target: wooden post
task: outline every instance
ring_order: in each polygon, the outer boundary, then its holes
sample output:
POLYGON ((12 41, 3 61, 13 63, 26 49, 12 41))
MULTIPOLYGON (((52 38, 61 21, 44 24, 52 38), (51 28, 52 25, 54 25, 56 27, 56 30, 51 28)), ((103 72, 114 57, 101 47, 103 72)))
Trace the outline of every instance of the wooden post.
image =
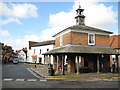
POLYGON ((99 55, 97 55, 97 73, 99 73, 99 65, 100 67, 99 62, 99 55))
POLYGON ((116 65, 117 71, 119 70, 119 66, 118 55, 116 55, 116 63, 117 67, 116 65))
POLYGON ((66 56, 62 55, 62 75, 66 74, 64 72, 64 61, 65 57, 66 56))
POLYGON ((55 56, 53 54, 53 69, 55 69, 55 56))
POLYGON ((77 74, 79 74, 79 56, 76 56, 77 62, 77 74))
POLYGON ((84 67, 84 57, 81 56, 81 67, 84 67))
POLYGON ((58 72, 59 60, 59 56, 57 54, 57 69, 56 69, 58 72))
POLYGON ((51 64, 51 55, 49 55, 49 64, 51 64))

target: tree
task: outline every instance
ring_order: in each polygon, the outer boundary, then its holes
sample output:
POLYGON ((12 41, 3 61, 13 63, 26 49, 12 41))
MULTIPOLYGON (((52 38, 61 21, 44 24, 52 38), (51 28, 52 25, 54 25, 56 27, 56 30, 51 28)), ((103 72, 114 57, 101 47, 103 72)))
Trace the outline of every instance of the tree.
POLYGON ((27 47, 23 48, 23 52, 25 53, 26 57, 27 60, 27 48, 25 48, 27 47))

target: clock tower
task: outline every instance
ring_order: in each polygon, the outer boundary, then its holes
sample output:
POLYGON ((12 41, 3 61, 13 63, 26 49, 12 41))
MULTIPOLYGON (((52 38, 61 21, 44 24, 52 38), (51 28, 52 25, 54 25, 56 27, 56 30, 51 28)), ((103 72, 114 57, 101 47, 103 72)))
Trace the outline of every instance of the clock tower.
POLYGON ((77 14, 76 12, 77 16, 75 17, 76 21, 76 25, 85 25, 84 21, 85 17, 83 14, 84 9, 81 9, 81 6, 79 4, 79 8, 76 10, 77 14))

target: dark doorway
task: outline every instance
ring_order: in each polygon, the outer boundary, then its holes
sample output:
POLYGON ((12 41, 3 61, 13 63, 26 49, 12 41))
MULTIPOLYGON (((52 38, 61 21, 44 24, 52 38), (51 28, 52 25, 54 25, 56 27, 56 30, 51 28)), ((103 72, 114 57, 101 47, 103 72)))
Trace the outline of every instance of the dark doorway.
POLYGON ((39 64, 41 64, 42 58, 40 56, 39 60, 39 64))

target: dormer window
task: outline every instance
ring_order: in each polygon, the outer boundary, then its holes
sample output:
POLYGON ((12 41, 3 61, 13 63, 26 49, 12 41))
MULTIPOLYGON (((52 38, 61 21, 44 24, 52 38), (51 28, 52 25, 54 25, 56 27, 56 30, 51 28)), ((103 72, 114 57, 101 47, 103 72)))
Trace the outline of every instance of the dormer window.
POLYGON ((95 34, 88 34, 88 45, 95 45, 95 34))

